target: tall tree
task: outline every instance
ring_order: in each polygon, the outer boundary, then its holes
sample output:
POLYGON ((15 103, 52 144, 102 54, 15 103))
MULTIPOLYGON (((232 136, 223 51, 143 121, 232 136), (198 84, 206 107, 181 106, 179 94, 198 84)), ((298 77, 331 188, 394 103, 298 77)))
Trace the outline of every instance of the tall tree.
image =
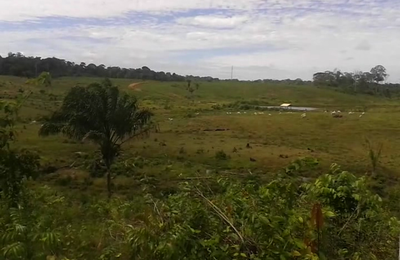
POLYGON ((386 79, 388 75, 385 67, 381 65, 378 65, 373 68, 372 68, 370 72, 374 81, 378 84, 386 79))
POLYGON ((122 144, 133 138, 147 133, 155 127, 151 121, 152 113, 144 109, 140 109, 136 98, 125 93, 121 93, 117 87, 111 85, 109 80, 105 80, 103 84, 93 83, 86 87, 76 87, 72 88, 64 99, 62 107, 57 111, 44 123, 39 132, 39 135, 44 136, 61 133, 71 138, 79 140, 88 140, 98 145, 104 163, 107 169, 107 190, 110 198, 112 192, 111 181, 111 167, 119 153, 122 144))

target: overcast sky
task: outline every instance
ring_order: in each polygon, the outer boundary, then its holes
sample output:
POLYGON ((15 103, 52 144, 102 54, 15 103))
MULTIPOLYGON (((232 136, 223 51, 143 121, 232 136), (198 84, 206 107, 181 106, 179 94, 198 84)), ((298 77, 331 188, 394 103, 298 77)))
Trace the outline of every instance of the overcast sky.
POLYGON ((234 77, 241 79, 271 78, 275 79, 296 78, 311 79, 313 72, 337 69, 344 71, 369 71, 371 67, 380 64, 386 67, 392 82, 400 82, 400 0, 111 0, 0 0, 0 54, 5 55, 9 52, 21 52, 28 56, 57 57, 72 61, 129 67, 147 66, 154 70, 226 78, 230 78, 231 66, 234 66, 234 77))

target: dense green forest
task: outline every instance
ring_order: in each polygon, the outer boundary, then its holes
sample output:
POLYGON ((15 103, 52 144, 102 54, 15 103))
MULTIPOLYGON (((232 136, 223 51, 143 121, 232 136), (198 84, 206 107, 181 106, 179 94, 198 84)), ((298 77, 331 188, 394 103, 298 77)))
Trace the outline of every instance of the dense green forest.
MULTIPOLYGON (((25 56, 20 53, 9 53, 7 57, 0 57, 0 75, 8 75, 31 78, 36 77, 43 72, 49 72, 53 77, 72 76, 81 76, 119 78, 166 81, 185 81, 187 77, 168 72, 156 72, 145 66, 136 69, 130 68, 129 69, 116 66, 107 67, 103 64, 97 65, 92 63, 88 64, 82 62, 79 64, 54 57, 50 58, 32 57, 25 56)), ((206 80, 208 81, 219 80, 215 78, 209 77, 187 76, 196 80, 206 80)))

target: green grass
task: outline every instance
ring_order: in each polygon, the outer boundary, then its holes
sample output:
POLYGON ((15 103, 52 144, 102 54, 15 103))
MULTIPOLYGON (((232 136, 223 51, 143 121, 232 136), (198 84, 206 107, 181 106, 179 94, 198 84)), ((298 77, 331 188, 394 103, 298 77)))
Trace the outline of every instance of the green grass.
MULTIPOLYGON (((148 138, 135 140, 125 146, 120 163, 135 157, 140 156, 146 159, 145 166, 135 169, 137 176, 152 176, 157 179, 159 185, 168 187, 184 176, 189 177, 203 175, 207 172, 219 172, 217 174, 248 174, 248 170, 266 174, 275 172, 299 157, 313 156, 321 160, 320 168, 308 174, 314 176, 325 173, 331 163, 341 164, 344 168, 361 175, 370 171, 368 151, 365 145, 365 137, 375 143, 384 143, 381 160, 382 174, 395 178, 400 170, 400 121, 394 119, 400 116, 398 101, 363 95, 352 95, 313 86, 289 86, 247 82, 220 82, 202 83, 192 99, 188 99, 184 83, 158 82, 148 81, 138 86, 135 90, 127 87, 135 81, 123 79, 116 79, 112 81, 123 90, 138 97, 142 105, 152 110, 161 130, 148 138), (274 105, 278 105, 284 102, 289 102, 296 106, 306 106, 322 108, 316 112, 308 112, 306 118, 301 118, 301 112, 281 113, 274 111, 266 111, 264 115, 254 115, 251 110, 244 114, 227 115, 225 109, 215 110, 211 107, 217 104, 229 104, 239 101, 253 101, 274 105), (367 111, 366 115, 359 119, 359 112, 352 115, 343 112, 344 118, 332 118, 330 113, 324 113, 324 109, 348 111, 367 111), (215 158, 216 152, 222 150, 229 156, 230 160, 219 160, 215 158), (228 131, 215 132, 203 131, 208 128, 228 128, 228 131), (247 143, 251 145, 251 149, 246 148, 247 143)), ((53 80, 53 87, 48 89, 24 84, 25 79, 14 77, 0 77, 0 94, 2 98, 12 100, 22 90, 33 92, 20 113, 18 146, 37 151, 41 156, 43 163, 60 167, 72 164, 76 159, 75 151, 93 154, 97 148, 92 145, 72 142, 61 136, 41 138, 36 135, 41 124, 31 122, 49 114, 59 106, 66 92, 75 85, 85 85, 102 79, 86 78, 62 78, 53 80)), ((117 177, 116 184, 128 187, 140 185, 137 178, 117 177)), ((103 180, 96 180, 95 187, 106 187, 100 184, 103 180)), ((80 171, 87 172, 86 168, 80 167, 80 171)))

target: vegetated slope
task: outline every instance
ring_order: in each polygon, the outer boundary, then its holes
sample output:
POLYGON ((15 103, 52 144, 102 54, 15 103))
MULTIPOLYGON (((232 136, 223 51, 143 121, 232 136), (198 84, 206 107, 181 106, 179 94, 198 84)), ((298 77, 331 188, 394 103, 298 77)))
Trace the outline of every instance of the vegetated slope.
MULTIPOLYGON (((291 86, 244 82, 201 83, 198 89, 190 96, 186 83, 174 83, 146 81, 139 91, 132 90, 127 87, 135 82, 129 79, 112 80, 120 89, 138 97, 142 105, 152 110, 155 114, 155 119, 161 129, 159 133, 152 134, 151 139, 140 139, 128 145, 124 158, 134 158, 138 155, 149 160, 157 161, 157 166, 147 163, 140 172, 153 174, 168 181, 177 177, 180 172, 196 167, 201 171, 216 167, 240 172, 249 168, 275 171, 298 157, 311 156, 320 159, 322 167, 328 167, 333 162, 340 163, 356 173, 365 173, 369 168, 368 156, 365 144, 365 137, 370 138, 375 143, 383 142, 385 146, 381 161, 385 166, 393 171, 400 169, 400 161, 395 159, 399 152, 397 148, 400 144, 398 134, 400 123, 391 119, 399 114, 396 101, 367 95, 352 95, 312 86, 291 86), (271 110, 262 115, 254 115, 254 109, 247 111, 239 109, 241 102, 257 105, 278 105, 284 102, 290 102, 294 105, 317 107, 322 109, 317 112, 307 113, 307 118, 302 119, 298 113, 289 114, 271 110), (324 109, 344 111, 344 119, 333 119, 329 113, 324 113, 324 109), (215 154, 222 149, 231 159, 222 162, 215 159, 215 154), (224 132, 205 132, 204 129, 230 129, 224 132), (367 114, 364 118, 359 118, 359 114, 366 109, 367 114), (357 115, 347 115, 347 111, 359 111, 357 115), (251 143, 252 149, 245 148, 247 143, 251 143), (234 115, 227 115, 226 111, 232 111, 234 115), (251 162, 248 158, 254 158, 257 162, 251 162), (173 166, 164 170, 165 165, 173 166), (160 174, 165 170, 169 173, 160 174)), ((44 162, 57 167, 69 165, 76 161, 75 152, 93 152, 94 148, 88 144, 83 145, 66 140, 62 137, 53 137, 41 140, 37 135, 41 117, 48 115, 60 105, 67 91, 75 85, 85 86, 93 82, 93 78, 60 78, 53 81, 51 88, 26 85, 24 78, 8 77, 0 77, 0 81, 4 85, 0 89, 1 96, 10 98, 14 97, 22 90, 29 90, 33 92, 20 111, 21 121, 19 125, 21 129, 19 145, 28 147, 39 152, 44 162)))
MULTIPOLYGON (((140 98, 141 107, 150 108, 156 115, 156 121, 161 127, 148 138, 137 139, 125 144, 121 154, 111 168, 115 193, 110 200, 104 199, 105 182, 104 173, 99 161, 98 147, 62 135, 42 140, 37 134, 44 117, 62 104, 65 94, 72 86, 89 84, 85 78, 55 80, 50 88, 25 85, 22 79, 10 78, 0 85, 2 100, 14 100, 19 93, 32 92, 18 115, 11 120, 3 120, 10 110, 2 105, 0 132, 0 189, 0 252, 8 259, 67 259, 240 259, 396 259, 400 222, 392 216, 398 215, 399 188, 396 170, 400 170, 399 137, 400 121, 391 119, 400 115, 393 105, 393 101, 365 96, 352 96, 313 87, 293 87, 246 83, 229 84, 204 84, 191 93, 184 84, 169 84, 148 82, 141 91, 130 90, 140 98), (241 102, 248 104, 263 104, 278 105, 282 102, 291 102, 295 105, 326 107, 343 110, 343 117, 335 118, 321 110, 301 116, 302 112, 259 111, 254 107, 242 109, 241 102), (366 133, 372 145, 387 140, 377 167, 371 170, 367 149, 363 144, 366 133), (40 179, 25 181, 33 173, 41 173, 40 179), (359 178, 344 170, 349 169, 365 177, 359 178), (41 158, 41 166, 38 172, 36 152, 41 158), (384 202, 373 193, 378 191, 384 198, 384 202), (338 165, 330 163, 344 164, 342 170, 338 165)), ((106 121, 112 117, 103 116, 107 106, 84 113, 88 117, 96 110, 98 117, 106 121)), ((117 83, 124 91, 133 82, 120 79, 117 83)), ((75 102, 76 96, 68 101, 75 102)))
MULTIPOLYGON (((329 89, 306 85, 306 86, 277 85, 265 83, 247 82, 201 82, 199 90, 194 93, 197 101, 227 102, 241 100, 261 100, 272 105, 279 105, 283 102, 290 102, 297 106, 335 107, 346 107, 363 106, 376 107, 382 105, 390 105, 387 99, 366 95, 352 95, 329 89)), ((184 96, 188 95, 185 82, 168 82, 146 81, 146 88, 140 93, 133 93, 139 97, 159 99, 171 99, 173 95, 184 96)), ((68 77, 53 79, 53 88, 44 90, 49 93, 56 94, 63 94, 71 87, 77 85, 87 85, 93 82, 102 80, 102 78, 68 77)), ((16 77, 0 76, 0 82, 11 82, 16 88, 24 87, 25 79, 16 77)), ((136 81, 129 79, 114 79, 113 82, 120 87, 125 88, 136 81)), ((2 90, 7 90, 7 87, 3 87, 2 90)), ((36 88, 29 86, 30 90, 36 88)), ((139 80, 135 82, 143 82, 139 80)))

